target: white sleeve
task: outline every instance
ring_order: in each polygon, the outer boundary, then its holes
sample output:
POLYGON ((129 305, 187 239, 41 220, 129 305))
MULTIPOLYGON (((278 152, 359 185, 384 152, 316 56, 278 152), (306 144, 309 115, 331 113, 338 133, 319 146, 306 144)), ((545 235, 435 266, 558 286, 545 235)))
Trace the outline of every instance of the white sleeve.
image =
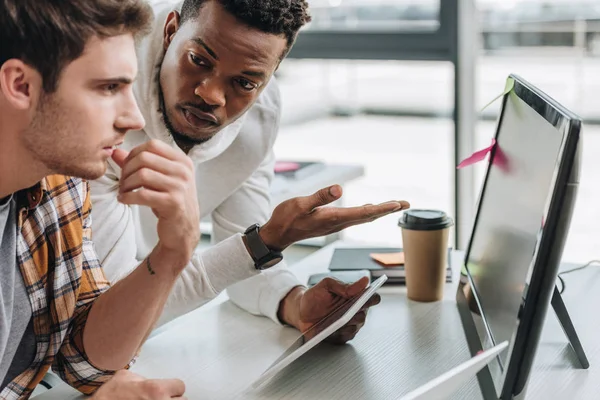
POLYGON ((131 208, 118 202, 117 200, 119 181, 117 174, 109 162, 109 166, 105 175, 97 180, 88 182, 91 190, 92 214, 94 221, 92 240, 101 264, 107 277, 111 282, 115 282, 125 277, 136 268, 139 263, 136 257, 137 251, 134 222, 131 208))
MULTIPOLYGON (((148 254, 156 243, 142 244, 135 240, 143 240, 142 234, 138 232, 144 229, 156 229, 150 221, 141 222, 136 218, 134 208, 122 204, 117 201, 118 189, 118 167, 109 165, 109 169, 103 177, 90 183, 92 198, 92 214, 95 221, 93 235, 93 241, 100 261, 107 277, 113 283, 123 278, 133 271, 148 254), (136 237, 137 232, 141 237, 136 237)), ((199 307, 214 298, 229 285, 257 274, 241 238, 238 234, 203 253, 196 252, 176 283, 158 321, 159 326, 199 307)))
MULTIPOLYGON (((271 150, 268 156, 250 178, 234 193, 212 213, 213 231, 213 241, 219 245, 231 240, 226 238, 233 237, 240 241, 246 252, 246 268, 254 268, 253 261, 247 252, 239 234, 252 224, 257 223, 264 224, 269 218, 271 213, 270 198, 270 184, 273 178, 275 158, 274 154, 271 150)), ((227 291, 231 301, 243 309, 253 314, 267 316, 275 322, 280 323, 277 315, 280 302, 289 292, 293 288, 302 284, 288 268, 284 261, 276 266, 257 275, 228 287, 227 291)), ((209 267, 205 259, 205 266, 209 267)))

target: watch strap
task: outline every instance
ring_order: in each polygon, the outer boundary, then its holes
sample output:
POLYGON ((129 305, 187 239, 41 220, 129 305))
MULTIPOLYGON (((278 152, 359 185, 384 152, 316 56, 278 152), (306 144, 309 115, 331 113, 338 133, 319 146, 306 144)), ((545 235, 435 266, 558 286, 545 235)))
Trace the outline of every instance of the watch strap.
POLYGON ((265 244, 260 236, 259 231, 259 226, 255 224, 248 229, 245 234, 246 236, 247 244, 250 250, 253 259, 256 262, 263 259, 271 253, 271 251, 265 244))

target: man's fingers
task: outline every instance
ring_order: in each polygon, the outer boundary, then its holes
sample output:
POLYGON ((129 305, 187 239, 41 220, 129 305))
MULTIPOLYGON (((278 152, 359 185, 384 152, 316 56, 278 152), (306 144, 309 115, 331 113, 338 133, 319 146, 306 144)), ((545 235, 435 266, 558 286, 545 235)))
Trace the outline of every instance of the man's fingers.
POLYGON ((351 340, 355 337, 358 332, 359 328, 356 326, 348 326, 348 325, 341 328, 337 331, 329 338, 328 342, 335 344, 343 344, 351 340))
POLYGON ((304 211, 309 212, 317 208, 331 203, 339 199, 342 195, 342 188, 338 185, 333 185, 333 186, 326 188, 321 189, 312 195, 298 198, 299 203, 304 211))
POLYGON ((346 325, 338 330, 340 336, 343 337, 353 337, 357 334, 360 329, 361 328, 357 325, 346 325))
POLYGON ((330 277, 326 277, 320 282, 317 285, 338 296, 348 299, 353 297, 357 295, 363 291, 369 284, 369 280, 366 276, 357 281, 351 284, 346 284, 336 279, 330 277))
POLYGON ((129 192, 118 194, 118 201, 127 205, 135 205, 146 206, 153 209, 162 210, 166 210, 173 209, 175 206, 171 196, 167 193, 154 191, 144 188, 133 192, 129 192))
POLYGON ((127 151, 118 148, 113 151, 112 158, 117 164, 120 168, 123 168, 125 164, 125 160, 126 160, 129 154, 127 151))
POLYGON ((186 157, 184 153, 174 148, 169 145, 158 140, 151 140, 131 150, 126 160, 126 162, 136 157, 141 153, 147 151, 158 155, 173 161, 180 160, 186 157))
POLYGON ((122 166, 121 179, 122 181, 126 179, 131 175, 143 168, 148 168, 169 176, 178 176, 183 177, 186 173, 185 168, 179 163, 170 160, 151 152, 142 152, 135 157, 130 159, 122 166))
MULTIPOLYGON (((382 213, 370 213, 367 211, 361 213, 359 209, 355 214, 362 214, 358 219, 352 220, 344 211, 349 209, 339 208, 332 208, 329 210, 325 208, 321 210, 324 213, 329 213, 323 218, 331 221, 331 228, 328 232, 328 234, 342 231, 352 226, 361 225, 366 223, 375 221, 375 220, 390 214, 410 208, 406 202, 400 202, 402 203, 406 203, 406 205, 401 205, 401 208, 397 208, 390 211, 385 211, 382 213), (341 209, 341 213, 338 213, 341 209)), ((379 206, 373 206, 367 205, 360 207, 355 207, 358 209, 362 208, 363 209, 371 207, 381 207, 379 206)), ((388 209, 387 203, 385 203, 388 209)))
POLYGON ((369 284, 369 278, 367 277, 363 277, 357 281, 353 283, 348 287, 346 292, 348 296, 348 297, 352 297, 356 296, 362 292, 369 284))
POLYGON ((185 391, 185 386, 184 382, 178 379, 159 379, 157 380, 149 380, 143 383, 154 392, 163 394, 167 396, 167 398, 178 398, 184 395, 185 391))
POLYGON ((185 393, 185 385, 183 381, 178 379, 166 379, 168 380, 163 380, 163 384, 164 384, 167 390, 167 393, 172 397, 180 397, 184 395, 185 393))
POLYGON ((364 325, 366 321, 366 312, 362 312, 357 313, 347 324, 343 326, 340 330, 348 328, 348 331, 354 332, 355 333, 359 331, 364 325))
POLYGON ((360 326, 364 325, 364 324, 366 320, 366 312, 364 311, 360 311, 352 317, 352 319, 346 324, 347 326, 356 325, 360 325, 360 326))
POLYGON ((119 186, 120 193, 126 193, 137 189, 144 188, 160 192, 167 192, 175 187, 176 183, 172 178, 147 168, 142 168, 136 172, 120 182, 120 188, 119 186))
POLYGON ((361 310, 366 310, 371 307, 378 305, 381 301, 381 297, 379 294, 375 293, 362 307, 361 310))
POLYGON ((346 284, 340 281, 330 277, 326 277, 319 284, 323 285, 329 292, 337 295, 346 299, 354 297, 362 291, 368 286, 369 280, 366 276, 357 281, 351 284, 346 284))
POLYGON ((383 216, 409 208, 408 202, 402 201, 393 201, 375 205, 366 205, 357 207, 341 208, 336 207, 324 208, 320 210, 322 220, 326 221, 336 229, 332 231, 338 231, 347 227, 373 221, 383 216))
POLYGON ((347 291, 349 285, 347 285, 340 281, 336 279, 330 277, 326 277, 320 281, 317 285, 322 287, 331 293, 339 296, 345 298, 349 298, 347 291))

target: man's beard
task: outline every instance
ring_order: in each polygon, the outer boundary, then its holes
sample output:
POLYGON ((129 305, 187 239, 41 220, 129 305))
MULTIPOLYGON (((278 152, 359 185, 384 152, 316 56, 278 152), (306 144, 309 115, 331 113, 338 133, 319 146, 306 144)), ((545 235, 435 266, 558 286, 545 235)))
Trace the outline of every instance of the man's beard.
POLYGON ((73 115, 56 95, 43 93, 40 97, 38 106, 32 124, 22 133, 22 139, 27 150, 33 154, 37 162, 41 163, 49 173, 66 175, 91 180, 97 179, 105 173, 106 163, 91 164, 89 158, 91 149, 86 146, 85 137, 85 129, 80 127, 69 115, 73 115))
POLYGON ((161 89, 159 87, 159 100, 160 108, 162 115, 163 122, 166 128, 169 133, 173 138, 179 147, 187 153, 193 147, 207 142, 212 138, 204 138, 200 139, 192 138, 179 131, 176 130, 171 121, 168 115, 166 106, 164 100, 163 94, 161 89))

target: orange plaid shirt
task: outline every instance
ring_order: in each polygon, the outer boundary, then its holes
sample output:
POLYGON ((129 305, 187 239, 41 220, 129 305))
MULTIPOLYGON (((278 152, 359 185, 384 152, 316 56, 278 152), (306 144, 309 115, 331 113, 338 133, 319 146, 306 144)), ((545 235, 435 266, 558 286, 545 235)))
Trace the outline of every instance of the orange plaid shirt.
POLYGON ((50 367, 66 382, 83 393, 91 394, 114 373, 101 370, 90 364, 83 349, 83 332, 91 306, 98 296, 109 288, 109 283, 105 277, 91 241, 91 207, 88 184, 80 179, 61 176, 50 176, 32 188, 17 193, 16 197, 18 208, 17 261, 25 283, 32 309, 32 315, 37 347, 33 364, 6 387, 0 394, 0 399, 27 399, 50 367))

